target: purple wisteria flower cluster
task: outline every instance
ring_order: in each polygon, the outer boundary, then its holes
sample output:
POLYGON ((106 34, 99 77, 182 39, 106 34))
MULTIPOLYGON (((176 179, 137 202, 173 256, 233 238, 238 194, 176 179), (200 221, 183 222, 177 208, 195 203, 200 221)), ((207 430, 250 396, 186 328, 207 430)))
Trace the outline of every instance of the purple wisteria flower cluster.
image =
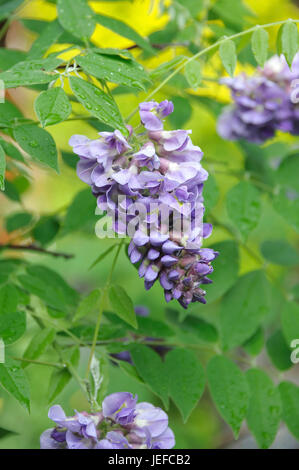
POLYGON ((85 412, 76 412, 75 416, 67 417, 60 405, 55 405, 50 408, 48 417, 55 422, 56 426, 43 432, 40 439, 40 448, 45 449, 172 449, 175 444, 174 434, 168 426, 168 416, 163 410, 146 402, 137 403, 137 397, 127 392, 118 392, 108 396, 103 400, 101 411, 92 414, 85 412))
POLYGON ((77 168, 77 173, 80 179, 91 186, 99 208, 113 217, 113 230, 118 233, 128 235, 131 239, 128 251, 131 262, 138 265, 139 276, 145 278, 145 289, 150 289, 158 278, 164 290, 166 302, 176 298, 185 309, 190 302, 205 302, 203 285, 211 282, 207 275, 213 271, 211 261, 219 254, 210 249, 202 248, 202 240, 211 234, 212 225, 202 223, 204 211, 202 192, 204 183, 209 175, 200 162, 203 155, 201 149, 193 144, 190 137, 191 131, 181 130, 168 131, 164 129, 163 119, 173 111, 173 104, 166 100, 159 103, 153 101, 141 103, 139 109, 141 123, 134 132, 128 125, 129 135, 126 139, 118 129, 113 132, 100 132, 97 140, 91 140, 84 136, 76 135, 69 139, 75 153, 80 157, 77 168), (138 224, 135 220, 138 212, 138 224))
POLYGON ((233 78, 225 78, 220 81, 230 88, 233 101, 233 105, 226 108, 218 120, 218 132, 223 139, 234 140, 244 139, 254 143, 261 143, 274 136, 277 130, 299 135, 299 101, 295 96, 299 89, 299 52, 294 59, 291 71, 284 56, 274 56, 266 62, 263 68, 259 68, 255 74, 249 77, 245 73, 233 78))

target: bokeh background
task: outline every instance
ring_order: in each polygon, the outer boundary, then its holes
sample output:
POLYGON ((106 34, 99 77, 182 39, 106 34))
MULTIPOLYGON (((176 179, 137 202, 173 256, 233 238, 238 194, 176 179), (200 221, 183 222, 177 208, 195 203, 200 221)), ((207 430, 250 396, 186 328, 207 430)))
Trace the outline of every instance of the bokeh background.
MULTIPOLYGON (((215 176, 219 189, 219 200, 214 213, 224 220, 226 216, 222 202, 223 196, 237 181, 233 173, 244 167, 243 157, 237 145, 222 140, 216 133, 215 118, 208 109, 195 100, 190 100, 191 112, 186 127, 192 129, 194 143, 202 148, 205 154, 203 165, 215 176), (213 161, 223 161, 223 171, 216 170, 213 161)), ((51 424, 47 417, 48 405, 46 399, 50 370, 36 366, 27 368, 32 386, 32 409, 30 417, 4 390, 0 389, 0 425, 18 433, 0 440, 0 448, 39 448, 39 434, 51 424)), ((59 238, 49 248, 74 254, 74 258, 67 260, 43 257, 43 263, 61 273, 70 284, 84 293, 104 284, 110 264, 109 257, 91 271, 87 270, 98 254, 112 244, 113 240, 98 240, 92 228, 83 227, 80 231, 59 238)), ((232 433, 219 416, 210 399, 207 391, 185 425, 174 405, 170 410, 170 425, 175 431, 178 448, 213 448, 235 446, 240 447, 255 446, 254 441, 247 438, 246 427, 242 431, 239 441, 234 445, 232 433)), ((34 166, 32 186, 22 194, 25 210, 37 215, 44 214, 63 213, 78 191, 86 187, 76 176, 75 172, 60 159, 60 176, 34 166)), ((145 36, 162 29, 168 20, 167 15, 159 11, 159 0, 136 0, 134 1, 90 2, 95 11, 108 14, 125 21, 145 36)), ((148 307, 152 316, 158 318, 164 315, 165 304, 162 290, 158 284, 148 292, 144 290, 143 281, 139 279, 134 268, 123 254, 118 263, 114 276, 116 282, 124 286, 136 305, 144 305, 148 307)), ((26 7, 20 12, 20 19, 12 23, 6 37, 6 47, 28 50, 36 36, 22 24, 22 18, 48 20, 55 18, 55 5, 38 0, 28 2, 26 7)), ((250 20, 251 24, 262 24, 299 16, 298 2, 285 0, 246 0, 247 4, 255 14, 250 20)), ((294 233, 278 214, 266 207, 258 226, 251 235, 251 245, 258 250, 261 240, 272 237, 289 239, 291 243, 299 245, 294 233)), ((109 391, 127 390, 138 394, 140 400, 146 400, 159 405, 159 400, 146 389, 111 364, 109 391)), ((52 126, 48 130, 55 139, 60 150, 70 151, 68 140, 72 134, 81 133, 95 139, 97 131, 85 123, 75 121, 52 126)), ((60 397, 59 402, 69 414, 74 409, 84 410, 85 401, 73 380, 60 397)), ((125 48, 131 46, 131 42, 98 25, 93 36, 99 46, 125 48)), ((27 117, 34 118, 33 107, 36 92, 20 88, 9 92, 11 98, 22 110, 27 117)), ((192 94, 202 96, 207 96, 224 103, 229 101, 229 95, 223 87, 211 82, 192 94)), ((2 218, 19 210, 19 206, 0 195, 0 242, 5 243, 8 237, 2 218)), ((159 54, 158 58, 145 60, 144 64, 149 70, 185 51, 180 46, 159 54)), ((192 307, 194 312, 214 323, 218 314, 218 302, 210 303, 207 296, 208 305, 192 307)), ((283 151, 285 142, 297 143, 286 136, 279 136, 267 144, 266 149, 271 159, 283 151)), ((123 115, 129 114, 137 105, 137 98, 132 95, 116 95, 117 102, 123 115)), ((258 262, 242 249, 240 275, 258 267, 258 262)), ((288 433, 282 429, 274 446, 291 447, 296 445, 288 433)), ((174 84, 166 87, 156 96, 156 100, 169 99, 178 93, 174 84)), ((230 234, 216 226, 209 243, 227 239, 230 234)), ((26 337, 12 347, 22 352, 26 342, 26 337)), ((272 267, 273 274, 277 279, 285 274, 277 267, 272 267)), ((27 258, 37 263, 41 259, 39 255, 31 254, 27 258)), ((245 69, 250 72, 251 65, 238 64, 238 71, 245 69)), ((261 357, 260 361, 270 368, 269 360, 261 357)), ((175 111, 178 115, 181 111, 178 103, 175 111)), ((204 73, 209 73, 209 62, 204 73)), ((275 37, 273 29, 270 37, 275 37)), ((231 0, 232 9, 235 0, 231 0)))

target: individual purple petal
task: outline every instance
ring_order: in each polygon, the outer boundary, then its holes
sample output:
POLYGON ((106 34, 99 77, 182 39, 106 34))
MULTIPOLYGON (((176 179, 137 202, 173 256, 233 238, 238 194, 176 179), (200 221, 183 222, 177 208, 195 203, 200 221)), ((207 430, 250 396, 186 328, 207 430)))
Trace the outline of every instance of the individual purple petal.
POLYGON ((168 426, 168 417, 166 413, 161 409, 156 407, 151 404, 146 402, 143 402, 136 405, 136 416, 134 422, 134 430, 137 435, 144 434, 144 427, 148 430, 150 434, 153 438, 158 436, 162 434, 166 430, 168 426))
POLYGON ((134 408, 137 401, 137 397, 134 398, 132 394, 128 392, 118 392, 107 396, 104 400, 102 404, 102 409, 104 417, 110 417, 114 415, 121 407, 134 408))
POLYGON ((52 438, 52 433, 54 429, 52 428, 53 429, 48 429, 41 434, 40 439, 40 448, 43 449, 60 449, 65 448, 65 440, 63 443, 56 440, 52 438))
POLYGON ((172 449, 175 445, 175 437, 173 431, 168 427, 161 435, 151 440, 151 448, 154 449, 172 449))

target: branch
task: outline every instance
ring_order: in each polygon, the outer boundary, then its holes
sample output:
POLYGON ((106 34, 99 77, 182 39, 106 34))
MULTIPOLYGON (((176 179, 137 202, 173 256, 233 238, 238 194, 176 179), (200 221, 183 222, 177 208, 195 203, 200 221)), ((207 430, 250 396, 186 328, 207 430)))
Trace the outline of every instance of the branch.
POLYGON ((21 245, 8 244, 4 245, 0 245, 0 249, 18 250, 25 251, 30 251, 38 253, 45 254, 55 257, 62 257, 65 259, 70 259, 74 257, 74 255, 60 252, 56 252, 44 249, 33 244, 27 245, 21 245))
MULTIPOLYGON (((190 42, 191 41, 186 41, 182 42, 179 42, 175 43, 171 42, 167 43, 162 43, 150 44, 152 48, 159 49, 157 50, 162 50, 168 47, 185 47, 189 46, 190 42)), ((131 50, 137 48, 142 48, 137 43, 126 48, 126 50, 131 50)))

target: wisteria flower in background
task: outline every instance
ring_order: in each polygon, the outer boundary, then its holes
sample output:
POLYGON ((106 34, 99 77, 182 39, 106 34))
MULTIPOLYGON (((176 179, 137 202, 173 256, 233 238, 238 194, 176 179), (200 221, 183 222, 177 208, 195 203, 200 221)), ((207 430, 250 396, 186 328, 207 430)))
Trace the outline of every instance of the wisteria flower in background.
POLYGON ((192 131, 180 130, 166 131, 162 120, 173 111, 173 104, 166 100, 159 103, 153 101, 141 103, 139 107, 142 131, 136 134, 130 127, 127 141, 120 131, 108 132, 100 132, 100 139, 90 140, 83 136, 73 136, 69 143, 80 158, 77 168, 77 173, 80 179, 91 186, 99 208, 106 211, 113 218, 113 229, 116 233, 125 234, 131 238, 128 252, 131 262, 138 265, 139 276, 145 278, 145 289, 150 289, 157 279, 163 287, 166 301, 177 299, 185 309, 192 302, 205 302, 205 285, 211 282, 207 276, 213 271, 211 263, 218 253, 202 248, 203 240, 211 235, 212 225, 202 223, 204 213, 203 186, 208 177, 208 172, 201 166, 202 150, 193 144, 190 135, 192 131), (138 222, 136 225, 136 212, 138 212, 138 222))
POLYGON ((231 89, 233 104, 225 109, 219 118, 217 128, 221 137, 230 140, 244 139, 254 143, 261 143, 274 136, 277 130, 288 132, 294 135, 299 135, 299 105, 292 98, 294 92, 293 85, 299 78, 299 53, 294 58, 291 71, 283 55, 279 57, 275 56, 266 62, 263 68, 259 68, 255 74, 249 77, 245 73, 233 78, 225 78, 220 81, 231 89))
POLYGON ((137 397, 127 392, 118 392, 108 396, 103 400, 101 411, 92 414, 84 412, 78 413, 71 417, 67 417, 61 407, 57 405, 51 407, 48 415, 51 420, 55 422, 56 426, 43 432, 40 439, 40 445, 42 449, 169 449, 174 447, 175 443, 174 435, 168 424, 168 415, 161 409, 145 402, 137 403, 137 397))

